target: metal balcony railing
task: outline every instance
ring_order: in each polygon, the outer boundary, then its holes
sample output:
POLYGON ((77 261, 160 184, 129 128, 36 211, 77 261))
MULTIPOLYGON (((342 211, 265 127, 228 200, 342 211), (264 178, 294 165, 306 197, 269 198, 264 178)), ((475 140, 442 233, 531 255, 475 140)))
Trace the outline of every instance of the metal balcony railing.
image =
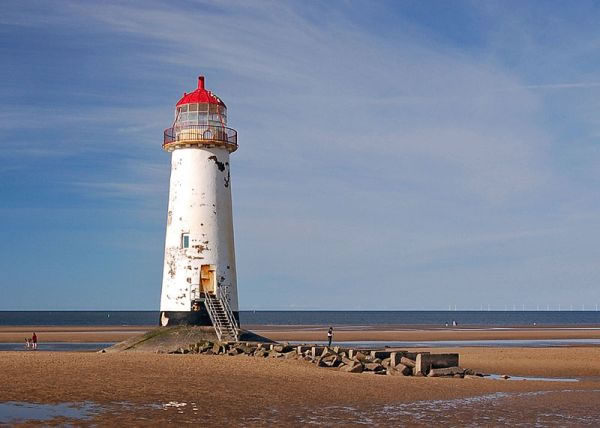
POLYGON ((231 128, 221 126, 205 125, 177 125, 173 127, 165 129, 164 133, 163 148, 170 146, 175 146, 179 144, 194 143, 203 143, 201 142, 221 144, 232 146, 234 150, 237 149, 237 131, 231 128))

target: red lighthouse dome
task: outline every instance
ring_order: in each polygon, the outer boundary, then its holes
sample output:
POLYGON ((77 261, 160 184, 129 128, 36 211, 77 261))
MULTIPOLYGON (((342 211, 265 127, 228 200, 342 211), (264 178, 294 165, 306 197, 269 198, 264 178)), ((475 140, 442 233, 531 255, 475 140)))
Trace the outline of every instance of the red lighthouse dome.
POLYGON ((205 81, 204 76, 198 76, 198 86, 196 90, 190 93, 184 93, 183 97, 177 102, 176 106, 179 106, 185 104, 199 103, 216 104, 226 107, 223 101, 217 96, 210 91, 206 90, 204 85, 205 81))

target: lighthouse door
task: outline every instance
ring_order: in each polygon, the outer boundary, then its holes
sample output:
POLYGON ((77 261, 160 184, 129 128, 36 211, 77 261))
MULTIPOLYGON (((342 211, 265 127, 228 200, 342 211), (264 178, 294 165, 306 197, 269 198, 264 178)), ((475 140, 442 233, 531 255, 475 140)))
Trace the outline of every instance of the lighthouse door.
POLYGON ((215 294, 216 290, 216 269, 215 265, 201 265, 201 292, 206 293, 215 294))

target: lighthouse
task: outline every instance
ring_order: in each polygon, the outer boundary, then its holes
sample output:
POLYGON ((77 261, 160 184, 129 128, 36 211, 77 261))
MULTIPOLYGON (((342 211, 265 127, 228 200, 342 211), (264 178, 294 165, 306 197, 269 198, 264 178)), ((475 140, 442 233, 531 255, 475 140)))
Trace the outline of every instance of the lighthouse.
POLYGON ((167 326, 182 324, 215 327, 218 337, 237 338, 237 328, 239 321, 232 209, 230 163, 230 154, 238 148, 236 130, 227 127, 227 107, 219 97, 205 88, 205 79, 200 75, 197 87, 193 92, 184 94, 176 104, 173 125, 164 131, 163 149, 171 154, 171 166, 160 312, 160 325, 167 326))

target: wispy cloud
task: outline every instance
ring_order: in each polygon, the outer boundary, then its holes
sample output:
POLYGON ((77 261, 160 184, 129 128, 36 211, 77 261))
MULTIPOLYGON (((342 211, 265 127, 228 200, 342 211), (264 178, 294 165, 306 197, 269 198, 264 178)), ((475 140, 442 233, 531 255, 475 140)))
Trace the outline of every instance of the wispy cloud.
POLYGON ((578 83, 565 83, 543 84, 526 85, 523 87, 530 89, 584 89, 591 88, 600 87, 600 82, 582 82, 578 83))

